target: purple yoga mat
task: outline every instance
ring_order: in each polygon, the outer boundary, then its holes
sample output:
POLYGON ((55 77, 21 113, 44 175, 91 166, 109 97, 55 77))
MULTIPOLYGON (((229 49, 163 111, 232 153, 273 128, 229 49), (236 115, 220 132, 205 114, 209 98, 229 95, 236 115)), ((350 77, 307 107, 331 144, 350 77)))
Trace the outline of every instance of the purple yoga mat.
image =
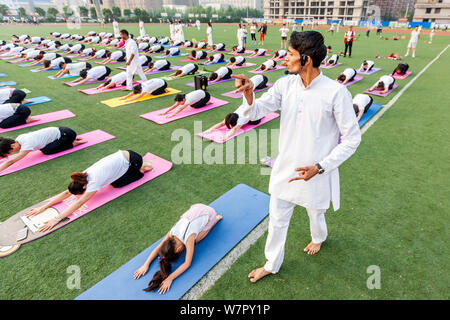
POLYGON ((331 66, 327 66, 321 65, 320 68, 329 69, 333 68, 337 66, 342 65, 342 63, 338 63, 336 64, 335 64, 331 66))
POLYGON ((183 118, 197 114, 212 109, 228 104, 230 102, 212 97, 211 96, 210 102, 202 108, 198 108, 186 107, 183 111, 179 112, 176 116, 169 118, 165 115, 158 115, 169 108, 166 108, 159 110, 140 115, 140 117, 154 122, 158 124, 164 124, 183 118))
MULTIPOLYGON (((353 80, 346 83, 345 86, 348 86, 353 84, 363 79, 365 77, 356 75, 353 80)), ((340 81, 339 83, 341 83, 340 81)))
POLYGON ((392 89, 383 94, 381 94, 379 90, 375 89, 374 91, 369 91, 367 90, 363 93, 366 93, 379 96, 384 97, 385 97, 390 94, 393 90, 394 90, 399 86, 396 84, 394 84, 392 89))
MULTIPOLYGON (((223 96, 231 98, 242 98, 243 95, 242 92, 236 92, 235 94, 234 90, 229 92, 221 94, 223 96)), ((261 89, 255 90, 254 91, 255 93, 266 90, 272 87, 273 85, 273 83, 267 83, 267 87, 261 89)))
POLYGON ((363 71, 362 72, 358 71, 357 72, 358 74, 365 75, 370 75, 376 72, 381 70, 381 68, 374 68, 376 67, 373 68, 369 71, 366 73, 363 71))
MULTIPOLYGON (((228 78, 230 79, 222 79, 216 82, 212 83, 210 82, 212 81, 208 81, 208 86, 214 85, 220 83, 230 81, 235 79, 231 78, 228 78)), ((186 85, 191 87, 195 87, 195 83, 193 82, 189 83, 186 84, 186 85)))
POLYGON ((226 133, 228 128, 224 127, 220 128, 206 134, 205 132, 199 133, 197 135, 205 139, 218 143, 223 143, 227 141, 232 139, 237 136, 251 130, 279 117, 279 114, 275 112, 269 114, 262 118, 260 123, 256 125, 247 125, 249 124, 244 125, 233 135, 226 140, 223 140, 223 137, 226 133))
POLYGON ((262 70, 254 71, 256 70, 249 71, 250 73, 259 74, 265 73, 268 72, 275 71, 279 70, 284 69, 287 67, 285 66, 276 65, 275 68, 265 71, 260 71, 262 70))

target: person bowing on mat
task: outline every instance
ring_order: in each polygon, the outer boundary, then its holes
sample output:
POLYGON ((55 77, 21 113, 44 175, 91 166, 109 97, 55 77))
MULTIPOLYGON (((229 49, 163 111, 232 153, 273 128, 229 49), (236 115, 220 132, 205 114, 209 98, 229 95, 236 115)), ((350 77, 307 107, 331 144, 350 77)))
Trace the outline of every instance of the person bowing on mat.
POLYGON ((276 81, 273 87, 256 100, 254 93, 254 84, 244 75, 235 75, 234 78, 240 80, 239 90, 243 92, 243 102, 242 115, 252 121, 257 120, 274 111, 281 110, 279 142, 279 154, 272 169, 269 187, 270 197, 270 211, 268 233, 265 249, 266 262, 264 266, 253 270, 248 276, 252 283, 270 274, 278 272, 283 262, 286 237, 291 216, 296 205, 304 206, 309 217, 312 241, 304 248, 304 252, 310 255, 316 254, 327 237, 327 228, 324 214, 332 201, 335 212, 339 207, 339 178, 338 167, 355 152, 361 140, 361 133, 353 109, 352 97, 347 88, 322 74, 319 67, 327 52, 323 36, 317 31, 292 32, 286 62, 290 74, 276 81), (337 143, 341 134, 341 144, 337 143))

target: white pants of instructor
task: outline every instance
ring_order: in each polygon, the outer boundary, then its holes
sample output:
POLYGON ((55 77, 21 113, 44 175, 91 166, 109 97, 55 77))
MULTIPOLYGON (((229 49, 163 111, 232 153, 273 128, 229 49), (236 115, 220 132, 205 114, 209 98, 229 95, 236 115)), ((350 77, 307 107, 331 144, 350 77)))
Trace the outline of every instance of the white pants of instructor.
MULTIPOLYGON (((291 217, 296 204, 271 196, 270 201, 270 210, 268 232, 265 249, 265 256, 267 261, 264 267, 265 270, 272 273, 277 273, 281 267, 284 257, 284 253, 286 238, 291 217)), ((327 237, 327 228, 325 218, 326 209, 318 209, 306 208, 310 222, 310 229, 312 241, 314 243, 321 243, 325 241, 327 237)))
POLYGON ((142 81, 146 81, 147 79, 141 65, 135 60, 138 60, 136 56, 134 60, 126 68, 127 80, 126 85, 126 89, 128 90, 132 90, 133 80, 133 75, 137 73, 140 77, 142 81))

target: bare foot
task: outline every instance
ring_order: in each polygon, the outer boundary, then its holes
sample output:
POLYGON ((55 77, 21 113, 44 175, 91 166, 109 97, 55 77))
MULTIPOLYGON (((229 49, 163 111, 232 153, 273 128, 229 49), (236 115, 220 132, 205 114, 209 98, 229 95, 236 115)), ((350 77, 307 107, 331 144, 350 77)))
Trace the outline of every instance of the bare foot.
POLYGON ((27 118, 26 123, 28 123, 35 122, 41 120, 38 118, 32 117, 28 117, 30 118, 27 118))
POLYGON ((304 252, 308 253, 309 255, 313 255, 320 251, 321 245, 323 243, 317 243, 319 244, 314 243, 311 241, 307 246, 306 248, 305 246, 304 252))
POLYGON ((73 145, 74 147, 85 143, 88 141, 86 140, 81 139, 83 138, 77 137, 73 143, 73 145))
POLYGON ((266 271, 263 266, 262 268, 255 269, 249 273, 248 278, 250 278, 250 281, 254 283, 261 279, 262 278, 272 273, 266 271))
POLYGON ((153 170, 153 168, 150 164, 150 162, 144 162, 140 170, 143 173, 153 170))

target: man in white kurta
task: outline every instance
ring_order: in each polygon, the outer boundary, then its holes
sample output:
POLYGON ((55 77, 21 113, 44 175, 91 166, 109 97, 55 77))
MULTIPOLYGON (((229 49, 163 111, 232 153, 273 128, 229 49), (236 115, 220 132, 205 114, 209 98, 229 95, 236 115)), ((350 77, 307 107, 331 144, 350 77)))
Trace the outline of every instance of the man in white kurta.
POLYGON ((264 267, 253 270, 248 276, 253 283, 269 274, 278 272, 284 259, 284 248, 290 219, 296 204, 306 208, 310 223, 311 243, 303 250, 309 254, 316 254, 327 237, 327 228, 324 214, 332 201, 335 212, 339 209, 340 203, 339 176, 338 167, 356 151, 361 139, 361 134, 353 109, 352 97, 347 88, 322 74, 319 67, 326 54, 326 48, 321 34, 315 31, 296 32, 291 35, 289 53, 286 59, 290 73, 295 73, 279 79, 269 91, 263 94, 260 99, 255 99, 251 83, 243 75, 233 77, 246 81, 240 88, 244 93, 243 104, 243 115, 250 120, 257 120, 274 111, 281 110, 279 144, 279 154, 274 164, 270 178, 269 191, 271 195, 268 234, 265 251, 267 261, 264 267), (300 62, 300 56, 303 52, 307 56, 304 67, 300 62), (341 134, 341 144, 337 143, 341 134))
POLYGON ((139 62, 139 58, 138 47, 136 43, 133 39, 129 37, 129 32, 123 29, 120 33, 121 38, 125 41, 126 59, 126 72, 127 76, 126 87, 127 90, 132 90, 133 78, 134 74, 138 74, 143 82, 147 80, 147 79, 145 74, 140 63, 139 62))
POLYGON ((114 37, 116 38, 120 36, 118 21, 117 23, 116 19, 114 19, 112 25, 113 25, 114 37))
POLYGON ((177 21, 176 23, 176 27, 177 35, 178 39, 176 40, 183 42, 185 41, 184 33, 183 28, 183 24, 181 22, 177 21))
POLYGON ((175 30, 175 26, 173 22, 171 21, 169 21, 169 27, 170 39, 175 42, 175 41, 179 41, 178 40, 176 36, 175 30))
POLYGON ((140 35, 141 37, 145 37, 146 35, 145 29, 144 26, 144 22, 141 20, 139 20, 139 27, 140 35))
POLYGON ((212 28, 212 27, 210 23, 208 23, 208 26, 206 32, 208 41, 208 45, 211 49, 213 45, 212 28))

